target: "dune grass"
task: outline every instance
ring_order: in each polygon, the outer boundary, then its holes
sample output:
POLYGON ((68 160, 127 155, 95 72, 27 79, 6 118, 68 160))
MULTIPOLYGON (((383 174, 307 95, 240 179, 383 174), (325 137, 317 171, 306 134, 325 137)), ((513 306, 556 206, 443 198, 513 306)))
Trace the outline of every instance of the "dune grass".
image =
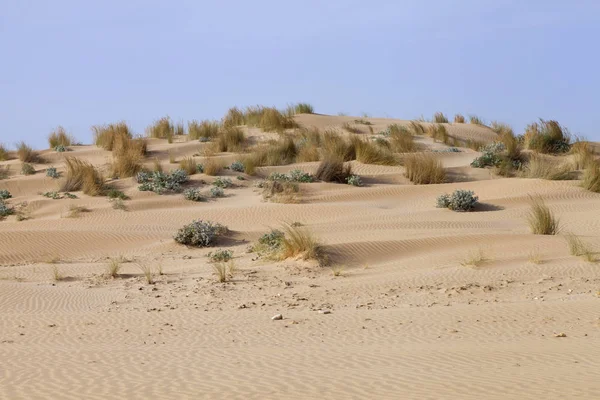
POLYGON ((113 278, 118 278, 121 267, 121 263, 119 259, 113 259, 110 259, 108 265, 107 263, 106 272, 106 276, 115 279, 113 278))
POLYGON ((245 120, 243 111, 236 107, 231 107, 228 111, 226 115, 222 118, 222 122, 223 126, 228 127, 243 125, 245 124, 245 120))
POLYGON ((469 118, 469 123, 472 124, 483 126, 486 126, 485 122, 479 117, 475 115, 470 115, 469 118))
POLYGON ((138 268, 141 270, 144 277, 148 285, 149 284, 154 284, 155 282, 155 273, 151 266, 150 266, 146 264, 138 264, 138 268))
POLYGON ((438 123, 447 123, 449 122, 447 117, 441 112, 436 112, 433 117, 433 122, 438 123))
POLYGON ((92 196, 101 195, 104 191, 104 181, 102 176, 98 170, 91 164, 85 161, 72 157, 65 158, 66 169, 67 168, 65 181, 61 184, 61 191, 69 192, 81 190, 86 194, 92 196))
POLYGON ((232 126, 231 127, 227 127, 221 131, 217 139, 217 145, 218 151, 223 152, 239 152, 243 150, 246 144, 246 137, 242 129, 238 127, 232 126))
POLYGON ((449 144, 450 138, 447 131, 446 126, 441 124, 435 124, 435 123, 430 125, 427 129, 427 134, 432 137, 436 141, 441 142, 445 144, 449 144))
POLYGON ((262 195, 265 200, 269 200, 273 202, 289 204, 292 203, 298 203, 300 200, 300 191, 299 184, 295 182, 282 181, 276 180, 267 180, 261 183, 262 191, 262 195))
POLYGON ((17 144, 17 156, 19 160, 25 163, 36 163, 41 161, 38 153, 35 151, 23 141, 22 141, 17 144))
POLYGON ((525 169, 525 176, 529 178, 537 178, 549 180, 568 180, 573 179, 572 168, 569 164, 563 160, 552 159, 540 154, 532 153, 529 159, 529 163, 525 169))
POLYGON ((6 148, 4 144, 0 143, 0 161, 4 161, 8 160, 10 155, 8 149, 6 148))
POLYGON ((132 139, 123 134, 115 136, 112 148, 113 159, 110 172, 113 177, 120 178, 125 178, 134 176, 143 169, 143 163, 147 150, 147 143, 145 139, 141 138, 132 139))
POLYGON ((357 137, 353 137, 351 141, 356 153, 356 160, 365 164, 386 165, 398 165, 398 159, 391 151, 384 147, 378 146, 373 142, 357 137))
POLYGON ((198 172, 197 168, 198 164, 197 163, 194 159, 193 157, 186 157, 180 161, 180 169, 184 170, 188 175, 193 175, 197 173, 198 172))
POLYGON ((304 103, 300 102, 301 103, 292 104, 287 107, 285 113, 286 115, 307 114, 312 114, 314 113, 314 109, 312 105, 308 103, 304 103))
POLYGON ((256 167, 269 166, 286 165, 295 162, 298 154, 298 149, 294 141, 291 137, 285 137, 276 141, 272 141, 259 146, 253 149, 252 153, 244 158, 243 162, 244 166, 244 172, 250 175, 254 175, 256 167))
POLYGON ((444 183, 446 176, 445 171, 441 162, 431 154, 423 153, 419 153, 415 154, 410 154, 405 157, 404 162, 407 178, 412 182, 416 184, 433 184, 444 183))
POLYGON ((217 137, 219 135, 220 125, 218 121, 203 120, 200 122, 194 120, 189 122, 188 123, 188 135, 189 139, 197 140, 201 138, 209 139, 217 137))
POLYGON ((322 245, 316 237, 311 232, 304 228, 287 224, 283 226, 284 236, 281 243, 280 259, 285 259, 295 257, 300 257, 305 260, 313 259, 319 261, 319 265, 325 265, 327 262, 327 258, 322 245))
POLYGON ((51 133, 48 137, 49 149, 53 149, 58 146, 63 146, 65 147, 73 145, 75 143, 75 139, 70 135, 67 134, 65 129, 60 125, 56 130, 51 133))
POLYGON ((212 265, 213 269, 215 271, 218 283, 223 283, 228 281, 234 277, 237 271, 237 268, 234 260, 230 260, 226 262, 217 262, 212 265))
POLYGON ((78 218, 80 217, 82 213, 86 213, 91 211, 90 209, 84 206, 79 206, 72 204, 68 206, 67 214, 61 217, 68 218, 78 218))
POLYGON ((465 117, 461 114, 456 114, 454 117, 454 123, 465 123, 465 117))
POLYGON ((356 134, 360 134, 362 131, 357 127, 353 125, 348 122, 344 122, 341 126, 341 128, 350 133, 356 134))
POLYGON ((556 154, 568 152, 570 150, 572 137, 567 128, 561 125, 556 120, 541 120, 528 125, 524 137, 524 141, 528 149, 541 153, 548 154, 556 154))
POLYGON ((595 153, 589 141, 576 140, 571 147, 570 152, 573 156, 574 166, 575 169, 585 169, 593 163, 595 159, 595 153))
POLYGON ((528 255, 528 260, 530 263, 538 265, 543 263, 543 260, 540 252, 538 247, 531 249, 528 255))
POLYGON ((215 176, 222 172, 224 166, 222 161, 218 159, 214 158, 207 158, 203 163, 204 170, 204 174, 211 176, 215 176))
POLYGON ((464 266, 478 267, 489 261, 490 261, 483 250, 483 249, 479 248, 474 251, 470 251, 465 258, 461 261, 461 265, 464 266))
POLYGON ((352 174, 352 170, 350 165, 345 165, 341 159, 334 157, 329 156, 324 158, 319 165, 315 174, 315 178, 325 182, 329 182, 346 183, 348 177, 352 174))
POLYGON ((576 235, 572 233, 568 233, 565 237, 568 245, 570 254, 576 256, 582 257, 585 261, 590 262, 597 262, 596 256, 591 247, 580 238, 576 235))
POLYGON ((411 121, 409 124, 410 129, 411 129, 413 134, 416 135, 423 135, 426 133, 426 129, 425 128, 420 122, 416 121, 411 121))
POLYGON ((561 231, 560 222, 546 205, 541 197, 531 197, 530 195, 531 207, 527 219, 530 229, 533 234, 544 235, 556 235, 561 231))
POLYGON ((592 192, 600 193, 600 161, 593 161, 595 162, 590 162, 584 172, 582 183, 582 187, 592 192))
POLYGON ((125 122, 119 122, 106 125, 96 125, 92 127, 94 142, 96 146, 104 148, 105 150, 112 151, 113 148, 117 139, 131 139, 133 136, 128 126, 125 122))
POLYGON ((10 166, 8 165, 0 165, 0 180, 5 179, 7 179, 10 175, 10 166))
POLYGON ((176 132, 176 128, 169 117, 167 116, 157 120, 152 124, 146 130, 148 137, 152 138, 163 139, 167 139, 169 143, 171 143, 176 132))
POLYGON ((356 153, 355 142, 351 140, 349 141, 340 136, 336 131, 329 130, 324 132, 321 142, 322 148, 324 153, 323 158, 336 158, 345 161, 350 161, 356 159, 356 153))
POLYGON ((417 151, 417 146, 411 133, 406 127, 397 124, 393 124, 388 127, 390 133, 389 137, 391 150, 398 153, 411 153, 417 151))

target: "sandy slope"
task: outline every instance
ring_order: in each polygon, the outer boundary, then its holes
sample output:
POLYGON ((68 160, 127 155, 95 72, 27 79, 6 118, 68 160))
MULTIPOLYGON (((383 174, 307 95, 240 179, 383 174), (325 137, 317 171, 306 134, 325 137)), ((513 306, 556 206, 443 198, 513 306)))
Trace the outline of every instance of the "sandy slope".
MULTIPOLYGON (((285 398, 520 399, 600 399, 600 265, 570 256, 563 236, 531 236, 525 220, 531 194, 540 194, 560 217, 566 231, 575 232, 600 252, 600 195, 584 191, 576 182, 493 177, 489 172, 467 167, 476 153, 465 148, 461 153, 436 153, 460 183, 424 186, 410 185, 399 167, 352 164, 368 185, 362 188, 324 183, 305 184, 301 204, 265 203, 252 186, 252 180, 238 181, 225 198, 205 203, 191 203, 178 196, 139 192, 131 178, 114 183, 133 198, 127 202, 129 211, 114 210, 106 199, 79 195, 79 200, 50 200, 37 194, 59 187, 42 172, 28 177, 16 175, 0 183, 13 194, 10 204, 26 202, 31 219, 19 222, 11 216, 0 223, 0 398, 15 399, 49 398, 225 398, 248 399, 285 398), (274 262, 259 260, 245 250, 261 234, 284 221, 301 221, 324 241, 335 265, 344 267, 342 276, 334 277, 330 269, 299 261, 274 262), (175 244, 171 237, 178 228, 198 217, 227 225, 235 234, 222 246, 233 250, 240 270, 233 282, 218 285, 205 256, 211 249, 189 249, 175 244), (482 204, 476 213, 458 213, 434 208, 437 195, 460 188, 476 191, 482 204), (114 280, 102 278, 108 257, 126 256, 122 277, 114 280), (164 272, 153 286, 144 282, 138 265, 161 266, 164 272), (470 252, 482 250, 489 260, 477 269, 460 265, 470 252), (77 218, 64 218, 70 203, 91 209, 77 218), (54 266, 68 279, 58 282, 51 280, 54 266), (542 264, 528 262, 533 250, 540 254, 542 264), (283 313, 283 321, 270 321, 275 313, 283 313)), ((150 144, 151 154, 169 168, 169 150, 181 158, 201 151, 199 142, 166 143, 155 139, 150 144)), ((110 161, 110 153, 83 145, 70 152, 103 167, 110 161)), ((450 133, 465 138, 493 138, 493 133, 472 125, 450 125, 450 133)), ((339 125, 355 117, 301 116, 300 123, 324 128, 339 125)), ((263 169, 262 174, 299 168, 313 172, 316 162, 263 169)), ((375 133, 393 121, 372 118, 375 133)), ((63 154, 46 154, 60 171, 63 154)), ((192 185, 213 181, 213 177, 194 175, 192 185)), ((252 137, 259 141, 273 136, 252 130, 252 137)), ((220 155, 230 162, 236 155, 220 155)), ((422 139, 430 147, 440 146, 422 139)))

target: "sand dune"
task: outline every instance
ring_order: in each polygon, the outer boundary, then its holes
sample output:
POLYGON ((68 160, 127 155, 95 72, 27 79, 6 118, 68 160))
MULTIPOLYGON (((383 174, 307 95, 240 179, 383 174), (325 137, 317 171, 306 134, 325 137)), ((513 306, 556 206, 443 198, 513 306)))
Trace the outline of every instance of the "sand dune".
MULTIPOLYGON (((264 202, 254 184, 259 178, 225 169, 221 176, 231 177, 236 186, 225 189, 226 197, 198 203, 185 200, 181 194, 160 195, 139 191, 133 177, 110 182, 129 196, 126 211, 115 209, 106 197, 91 197, 77 192, 77 199, 52 199, 41 196, 42 192, 58 190, 60 181, 45 177, 44 168, 53 165, 64 172, 63 157, 77 156, 107 171, 112 154, 89 144, 65 153, 44 152, 47 164, 36 164, 36 175, 19 175, 20 164, 16 159, 0 163, 11 167, 11 177, 0 181, 0 188, 11 191, 10 205, 21 205, 30 218, 22 221, 11 215, 0 222, 0 399, 89 398, 206 398, 261 399, 271 398, 509 399, 600 399, 600 264, 570 255, 564 235, 550 236, 531 235, 526 221, 531 195, 540 195, 562 221, 563 231, 578 234, 596 253, 600 251, 600 195, 581 188, 579 182, 497 177, 488 169, 470 168, 471 161, 481 153, 465 148, 458 152, 435 152, 452 179, 448 184, 414 185, 404 176, 405 167, 349 163, 366 185, 362 187, 321 182, 300 184, 302 195, 296 204, 264 202), (300 260, 272 261, 246 251, 263 233, 284 223, 300 222, 322 241, 334 267, 342 270, 336 277, 331 268, 300 260), (238 271, 231 282, 218 284, 206 254, 215 248, 189 248, 176 244, 172 237, 179 228, 195 219, 217 221, 232 230, 229 240, 218 245, 233 251, 238 271), (438 196, 459 189, 473 190, 481 203, 474 212, 460 213, 434 207, 438 196), (110 257, 124 257, 121 277, 112 280, 103 276, 110 257), (152 286, 143 281, 142 266, 163 270, 152 286), (473 251, 486 255, 478 267, 462 265, 473 251), (85 207, 88 211, 69 219, 70 206, 85 207), (284 314, 281 321, 270 320, 277 312, 284 314), (531 262, 534 252, 540 263, 531 262)), ((204 144, 179 137, 171 144, 159 139, 149 139, 147 166, 157 159, 166 171, 177 167, 169 162, 170 152, 177 159, 193 156, 201 163, 204 144)), ((497 135, 489 128, 468 124, 448 124, 448 134, 462 140, 493 141, 497 135)), ((358 117, 301 115, 295 117, 303 127, 338 128, 358 117)), ((319 162, 257 168, 260 176, 297 169, 314 174, 319 162)), ((403 120, 368 118, 375 133, 392 123, 409 124, 403 120)), ((189 185, 206 190, 215 177, 194 174, 189 185)), ((245 128, 255 144, 279 135, 245 128)), ((445 145, 420 136, 424 150, 446 149, 445 145)), ((224 153, 216 155, 228 164, 241 158, 240 154, 224 153)), ((363 135, 370 135, 367 125, 357 124, 363 135)))

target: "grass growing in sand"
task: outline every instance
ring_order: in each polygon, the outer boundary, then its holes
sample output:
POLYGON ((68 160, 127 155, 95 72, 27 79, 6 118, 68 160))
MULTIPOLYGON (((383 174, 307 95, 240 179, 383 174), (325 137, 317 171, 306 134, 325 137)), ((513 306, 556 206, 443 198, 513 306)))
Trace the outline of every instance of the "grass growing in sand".
POLYGON ((348 177, 352 174, 352 170, 350 165, 345 165, 343 161, 339 159, 335 158, 325 158, 319 165, 315 174, 315 178, 322 181, 329 182, 346 183, 348 177))
POLYGON ((0 161, 4 161, 9 159, 9 154, 8 149, 3 145, 5 144, 0 143, 0 161))
POLYGON ((441 112, 436 112, 433 117, 433 122, 438 123, 447 123, 449 122, 447 117, 441 112))
POLYGON ((592 192, 600 193, 600 162, 594 161, 588 165, 584 173, 582 183, 582 187, 592 192))
POLYGON ((322 266, 326 261, 326 257, 323 246, 315 236, 311 232, 304 228, 300 227, 296 227, 289 225, 284 225, 283 228, 284 236, 281 243, 281 247, 280 258, 283 259, 295 257, 300 257, 305 260, 313 259, 318 261, 322 266))
POLYGON ((533 234, 544 235, 557 235, 560 230, 560 222, 546 205, 541 197, 530 197, 531 205, 530 213, 527 215, 527 219, 530 229, 533 234))
POLYGON ((66 218, 76 218, 80 217, 82 213, 86 213, 92 211, 86 207, 82 206, 78 206, 71 204, 68 209, 67 214, 63 217, 66 218))
POLYGON ((111 152, 117 139, 131 139, 133 136, 128 126, 125 122, 119 122, 106 125, 97 125, 92 127, 95 145, 103 148, 111 152))
POLYGON ((193 157, 186 157, 180 161, 180 169, 184 170, 188 175, 193 175, 197 173, 198 171, 198 165, 196 161, 195 161, 193 157))
POLYGON ((537 178, 549 180, 566 180, 573 179, 572 169, 571 165, 563 160, 552 159, 540 154, 533 153, 530 157, 529 162, 524 172, 526 177, 531 178, 537 178))
POLYGON ((218 151, 223 152, 239 152, 243 150, 245 146, 246 140, 245 134, 241 128, 237 127, 227 127, 218 136, 216 144, 218 151))
POLYGON ((17 144, 17 156, 20 161, 24 163, 33 163, 40 162, 39 154, 35 151, 23 141, 22 141, 17 144))
POLYGON ((65 279, 64 275, 61 273, 57 265, 53 265, 52 268, 52 279, 57 282, 65 279))
POLYGON ((552 120, 545 121, 547 120, 540 119, 539 122, 535 122, 527 126, 524 137, 524 141, 527 147, 528 148, 537 152, 549 154, 555 154, 569 152, 571 145, 571 135, 567 129, 556 121, 552 120))
POLYGON ((465 117, 461 114, 456 114, 454 117, 454 123, 465 123, 465 117))
POLYGON ((477 250, 473 250, 469 252, 465 258, 460 264, 463 266, 478 267, 491 260, 486 256, 486 255, 482 248, 478 248, 477 250))
POLYGON ((377 145, 373 142, 356 137, 351 140, 353 148, 354 146, 357 161, 367 164, 384 165, 398 165, 398 160, 392 152, 386 148, 377 145))
POLYGON ((52 149, 56 148, 58 146, 63 146, 65 147, 73 145, 75 142, 74 138, 66 133, 66 130, 60 125, 56 130, 51 133, 48 137, 49 148, 52 149))
POLYGON ((335 265, 331 267, 332 273, 333 276, 338 277, 343 275, 344 271, 344 270, 343 266, 337 265, 335 265))
POLYGON ((223 283, 228 281, 233 278, 237 271, 237 268, 233 260, 229 260, 228 262, 218 262, 213 264, 213 268, 217 276, 217 282, 223 283))
POLYGON ((115 136, 112 148, 113 160, 111 167, 111 175, 116 178, 125 178, 135 176, 143 167, 143 163, 147 150, 147 144, 146 140, 142 138, 132 139, 125 135, 115 136))
POLYGON ((407 178, 412 182, 416 184, 433 184, 444 183, 446 176, 445 171, 440 160, 436 158, 431 154, 422 153, 420 154, 410 154, 404 158, 404 163, 407 178))
POLYGON ((565 237, 568 245, 570 254, 576 256, 580 256, 585 260, 589 262, 595 262, 596 258, 594 253, 589 245, 583 241, 580 237, 572 233, 568 233, 565 237))
POLYGON ((188 123, 188 135, 189 139, 196 140, 203 138, 206 139, 214 138, 218 136, 220 128, 220 123, 217 121, 204 120, 200 122, 193 120, 188 123))
POLYGON ((65 158, 65 164, 67 169, 65 181, 61 184, 61 191, 69 192, 82 190, 86 195, 94 196, 101 195, 104 190, 104 181, 102 176, 98 170, 90 163, 74 157, 65 158))
POLYGON ((138 268, 141 270, 145 280, 147 284, 154 284, 155 282, 155 273, 150 265, 146 264, 138 264, 138 268))
POLYGON ((540 252, 538 247, 536 247, 530 251, 528 255, 528 260, 530 263, 538 265, 543 263, 543 260, 540 252))
POLYGON ((110 259, 108 265, 107 263, 106 272, 107 277, 113 278, 113 279, 118 277, 121 269, 121 261, 118 259, 110 259))

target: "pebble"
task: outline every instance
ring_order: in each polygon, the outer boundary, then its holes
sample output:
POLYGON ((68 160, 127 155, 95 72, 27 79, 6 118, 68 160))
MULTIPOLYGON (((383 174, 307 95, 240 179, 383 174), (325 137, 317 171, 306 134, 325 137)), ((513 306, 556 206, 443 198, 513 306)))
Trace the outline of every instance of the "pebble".
POLYGON ((330 314, 331 312, 330 310, 324 309, 323 310, 319 310, 318 313, 323 314, 330 314))
POLYGON ((283 318, 282 314, 278 314, 274 315, 271 319, 274 320, 282 320, 283 318))

